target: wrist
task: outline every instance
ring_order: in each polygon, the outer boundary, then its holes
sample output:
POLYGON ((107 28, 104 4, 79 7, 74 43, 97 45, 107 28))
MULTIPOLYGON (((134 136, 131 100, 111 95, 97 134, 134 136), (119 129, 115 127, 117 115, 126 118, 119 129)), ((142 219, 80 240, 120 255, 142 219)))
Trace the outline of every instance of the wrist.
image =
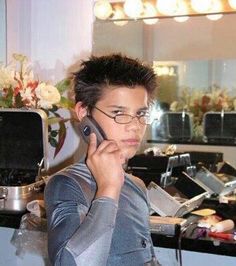
POLYGON ((117 202, 118 202, 121 189, 122 188, 118 188, 114 186, 107 186, 103 187, 98 187, 98 189, 96 193, 96 198, 105 197, 107 197, 113 199, 117 202))

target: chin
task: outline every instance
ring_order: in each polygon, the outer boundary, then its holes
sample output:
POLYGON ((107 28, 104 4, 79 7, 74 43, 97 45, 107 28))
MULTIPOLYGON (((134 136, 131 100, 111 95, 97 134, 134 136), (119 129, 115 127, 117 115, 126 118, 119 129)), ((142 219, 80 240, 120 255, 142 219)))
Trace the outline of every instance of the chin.
POLYGON ((126 161, 132 158, 132 156, 133 158, 136 153, 138 151, 135 149, 136 150, 132 149, 133 150, 129 149, 125 149, 123 153, 125 157, 126 161))

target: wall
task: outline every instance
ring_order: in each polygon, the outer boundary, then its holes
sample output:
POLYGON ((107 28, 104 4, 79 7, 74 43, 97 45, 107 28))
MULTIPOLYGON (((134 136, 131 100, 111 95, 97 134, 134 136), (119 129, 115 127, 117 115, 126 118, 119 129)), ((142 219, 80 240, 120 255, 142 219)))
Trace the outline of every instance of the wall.
POLYGON ((142 21, 137 21, 134 23, 130 22, 124 26, 118 26, 111 22, 96 21, 94 24, 93 41, 93 53, 100 54, 108 53, 113 52, 121 52, 130 56, 137 58, 144 59, 143 40, 143 25, 142 21))
POLYGON ((6 61, 6 24, 5 7, 5 0, 0 0, 0 63, 6 61))
MULTIPOLYGON (((219 21, 212 21, 204 17, 193 17, 184 23, 179 23, 171 19, 164 19, 159 21, 152 29, 153 53, 151 57, 160 60, 180 60, 205 59, 236 58, 236 51, 235 47, 236 37, 236 32, 234 29, 236 18, 236 14, 232 14, 230 15, 224 15, 219 21)), ((146 49, 150 48, 147 42, 146 49)))
MULTIPOLYGON (((93 12, 92 14, 93 0, 42 0, 38 1, 32 0, 7 0, 7 40, 8 44, 7 55, 8 63, 11 59, 12 53, 22 53, 28 56, 32 63, 35 72, 38 76, 40 80, 51 81, 55 83, 66 76, 68 68, 78 60, 86 57, 91 54, 92 46, 93 12)), ((69 163, 77 158, 76 151, 79 143, 79 139, 73 127, 69 125, 67 130, 68 136, 62 150, 54 160, 51 156, 53 151, 49 150, 50 164, 53 167, 58 165, 62 166, 69 163)), ((71 115, 66 113, 65 116, 71 115)))

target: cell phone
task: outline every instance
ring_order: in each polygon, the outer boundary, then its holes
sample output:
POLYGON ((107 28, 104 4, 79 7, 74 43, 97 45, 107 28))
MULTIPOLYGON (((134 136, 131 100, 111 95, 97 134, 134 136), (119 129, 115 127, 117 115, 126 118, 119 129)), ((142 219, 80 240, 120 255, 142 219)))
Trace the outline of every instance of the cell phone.
POLYGON ((106 136, 104 132, 97 122, 90 116, 85 116, 79 123, 79 130, 80 134, 85 142, 88 143, 89 143, 89 137, 91 133, 95 133, 97 137, 97 146, 99 146, 101 142, 105 139, 106 139, 106 136))

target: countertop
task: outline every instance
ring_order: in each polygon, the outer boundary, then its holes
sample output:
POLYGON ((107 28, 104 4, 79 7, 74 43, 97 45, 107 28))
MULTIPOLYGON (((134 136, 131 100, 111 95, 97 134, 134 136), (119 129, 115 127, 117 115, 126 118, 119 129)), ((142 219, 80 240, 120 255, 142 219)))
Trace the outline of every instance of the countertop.
MULTIPOLYGON (((152 233, 152 238, 154 246, 166 248, 178 249, 181 247, 182 250, 194 251, 199 252, 206 253, 223 255, 228 256, 232 256, 236 257, 236 240, 223 240, 218 238, 204 237, 198 237, 199 228, 196 228, 196 225, 191 225, 185 232, 182 237, 175 236, 175 237, 163 235, 152 233)), ((236 223, 236 204, 228 204, 220 203, 215 199, 206 199, 200 207, 201 208, 210 208, 215 210, 217 215, 218 215, 224 219, 232 219, 236 223)), ((186 218, 192 218, 191 215, 186 215, 185 219, 186 218)))
MULTIPOLYGON (((163 235, 152 233, 152 238, 154 246, 175 249, 179 249, 181 244, 181 249, 191 251, 229 256, 233 256, 236 257, 236 241, 230 240, 224 240, 213 238, 204 237, 200 238, 196 237, 197 230, 193 227, 189 227, 189 228, 183 236, 182 238, 163 235)), ((221 216, 225 219, 232 218, 236 223, 236 204, 232 205, 225 204, 221 204, 214 200, 205 200, 200 208, 214 208, 217 214, 221 216)), ((24 213, 0 213, 0 226, 3 227, 15 228, 15 229, 19 228, 21 218, 24 213)))

